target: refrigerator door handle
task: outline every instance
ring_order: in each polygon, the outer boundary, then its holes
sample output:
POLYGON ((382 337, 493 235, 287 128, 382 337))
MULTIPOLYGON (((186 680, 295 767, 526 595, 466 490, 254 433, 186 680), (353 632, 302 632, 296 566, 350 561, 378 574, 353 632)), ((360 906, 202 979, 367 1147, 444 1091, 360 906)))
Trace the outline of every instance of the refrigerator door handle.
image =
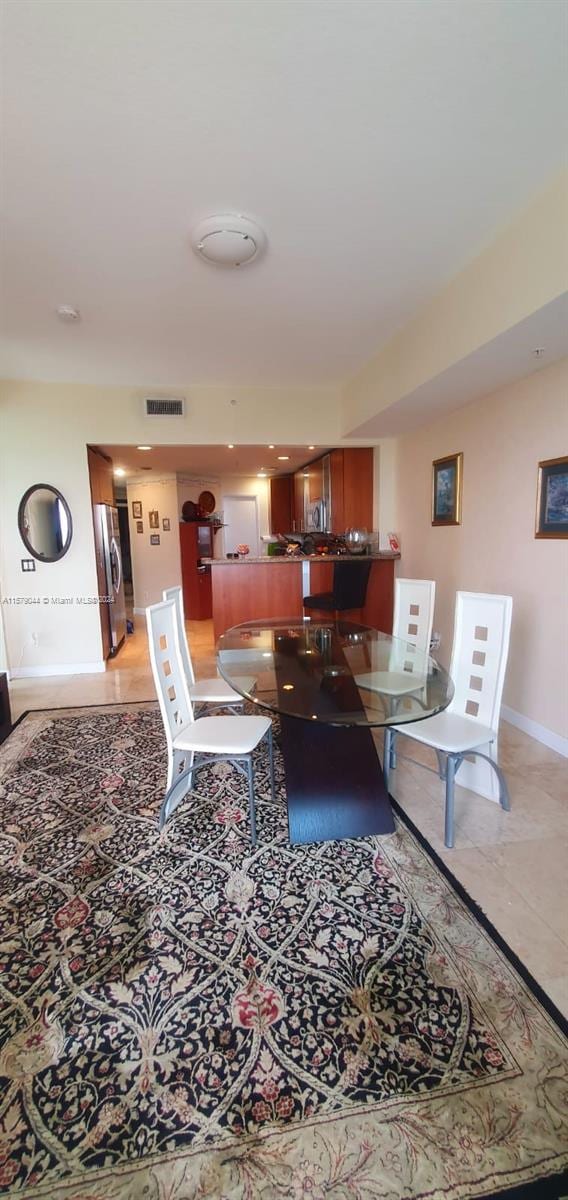
POLYGON ((120 557, 114 536, 111 540, 110 551, 110 562, 111 566, 112 582, 115 592, 119 593, 121 582, 121 576, 120 557))

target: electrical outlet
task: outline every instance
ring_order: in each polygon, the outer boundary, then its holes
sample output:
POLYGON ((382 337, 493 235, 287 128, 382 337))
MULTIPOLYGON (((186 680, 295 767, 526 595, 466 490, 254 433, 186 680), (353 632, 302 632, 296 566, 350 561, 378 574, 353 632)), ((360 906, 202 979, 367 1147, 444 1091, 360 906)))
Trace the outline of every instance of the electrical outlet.
POLYGON ((430 652, 439 650, 441 643, 441 635, 437 632, 433 632, 431 637, 430 644, 430 652))
POLYGON ((21 570, 24 572, 28 572, 35 571, 35 559, 21 559, 21 570))

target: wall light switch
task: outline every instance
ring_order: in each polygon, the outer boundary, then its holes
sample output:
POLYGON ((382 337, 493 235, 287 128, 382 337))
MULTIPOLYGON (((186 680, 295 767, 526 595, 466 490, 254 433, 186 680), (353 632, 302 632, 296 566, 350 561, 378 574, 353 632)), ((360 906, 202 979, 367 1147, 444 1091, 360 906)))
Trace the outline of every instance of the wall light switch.
POLYGON ((21 568, 23 572, 35 571, 35 559, 21 559, 21 568))

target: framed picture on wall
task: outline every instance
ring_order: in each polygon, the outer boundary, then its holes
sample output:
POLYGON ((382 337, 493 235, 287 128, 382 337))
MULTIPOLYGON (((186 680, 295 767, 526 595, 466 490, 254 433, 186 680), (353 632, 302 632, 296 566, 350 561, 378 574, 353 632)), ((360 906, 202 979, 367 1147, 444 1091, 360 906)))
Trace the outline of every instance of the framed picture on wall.
POLYGON ((153 545, 160 545, 160 535, 158 534, 152 534, 150 537, 150 544, 153 545))
POLYGON ((150 510, 149 513, 149 524, 150 528, 155 529, 159 529, 159 515, 158 510, 150 510))
POLYGON ((463 456, 461 452, 433 461, 432 467, 432 526, 439 526, 457 525, 461 523, 462 478, 463 470, 463 456))
POLYGON ((563 457, 539 462, 538 471, 536 521, 535 538, 568 538, 568 456, 563 457))
POLYGON ((140 520, 136 522, 136 532, 140 534, 143 533, 143 521, 140 520))
POLYGON ((142 513, 142 501, 132 501, 132 515, 133 519, 141 519, 143 514, 142 513))
POLYGON ((162 521, 162 527, 163 531, 170 531, 170 519, 165 517, 162 521))

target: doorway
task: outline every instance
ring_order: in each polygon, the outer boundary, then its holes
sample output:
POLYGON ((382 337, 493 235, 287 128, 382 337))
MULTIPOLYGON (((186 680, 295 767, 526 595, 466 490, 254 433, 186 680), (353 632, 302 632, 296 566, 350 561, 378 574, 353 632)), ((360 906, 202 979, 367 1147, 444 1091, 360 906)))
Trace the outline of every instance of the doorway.
POLYGON ((238 545, 245 544, 249 546, 251 557, 260 555, 257 496, 253 495, 225 495, 223 499, 224 537, 225 553, 235 553, 238 545))

